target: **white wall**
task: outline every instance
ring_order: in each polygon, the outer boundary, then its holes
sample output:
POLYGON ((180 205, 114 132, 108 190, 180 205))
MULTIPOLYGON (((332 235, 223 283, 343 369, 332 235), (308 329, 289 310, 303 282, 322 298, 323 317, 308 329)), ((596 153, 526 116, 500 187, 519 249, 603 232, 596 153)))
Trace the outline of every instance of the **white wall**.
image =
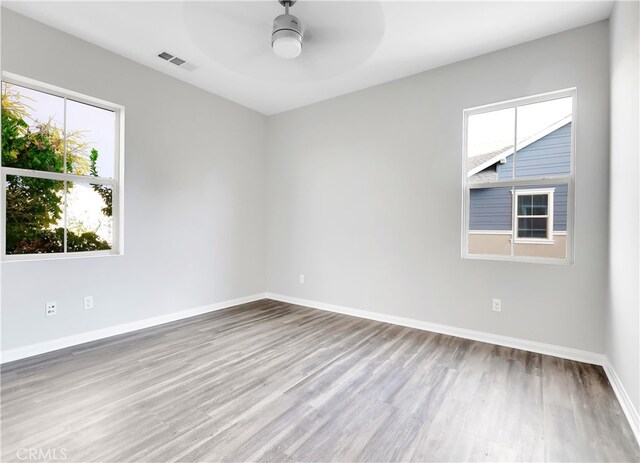
POLYGON ((611 155, 610 208, 609 281, 606 353, 636 410, 640 410, 640 288, 639 251, 640 229, 639 225, 640 191, 639 187, 640 149, 639 131, 640 41, 639 21, 640 10, 638 2, 617 2, 610 19, 611 37, 611 155))
POLYGON ((268 291, 283 295, 603 353, 607 271, 609 110, 608 25, 605 21, 475 58, 269 118, 268 189, 268 291), (578 90, 575 266, 565 266, 465 260, 460 258, 462 110, 466 108, 576 86, 578 90), (491 297, 503 298, 503 313, 491 312, 491 297), (305 284, 298 284, 299 273, 305 274, 305 284))
POLYGON ((2 10, 2 69, 8 71, 124 105, 126 113, 125 256, 33 262, 2 263, 2 350, 8 349, 259 293, 265 291, 265 116, 193 87, 7 10, 2 10), (45 301, 58 301, 58 315, 49 319, 44 316, 45 301), (86 311, 81 307, 84 295, 94 295, 95 309, 86 311))

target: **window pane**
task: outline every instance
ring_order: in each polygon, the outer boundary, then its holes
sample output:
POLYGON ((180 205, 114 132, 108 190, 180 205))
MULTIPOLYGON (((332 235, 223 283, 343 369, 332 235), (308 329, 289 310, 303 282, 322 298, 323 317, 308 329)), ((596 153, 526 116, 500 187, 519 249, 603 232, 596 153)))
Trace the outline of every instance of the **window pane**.
MULTIPOLYGON (((517 107, 517 150, 515 154, 515 164, 516 178, 547 177, 555 175, 566 175, 570 173, 571 165, 572 141, 572 98, 568 97, 517 107)), ((513 169, 513 155, 506 161, 513 169)))
POLYGON ((77 174, 113 178, 114 174, 115 144, 115 135, 116 121, 115 112, 67 99, 67 171, 77 174))
POLYGON ((470 183, 488 182, 503 179, 513 178, 512 172, 505 168, 505 161, 513 151, 515 132, 515 108, 507 109, 469 116, 467 123, 467 174, 470 183))
POLYGON ((7 167, 56 172, 62 172, 64 159, 64 99, 59 97, 3 82, 2 87, 2 165, 7 167))
POLYGON ((529 215, 529 211, 531 207, 531 199, 532 197, 528 195, 521 195, 519 196, 518 197, 518 215, 529 215))
POLYGON ((532 202, 533 206, 544 206, 546 207, 548 203, 548 195, 544 194, 540 194, 542 195, 533 195, 532 198, 532 202))
POLYGON ((63 204, 64 182, 51 180, 20 176, 7 175, 6 190, 6 254, 31 254, 63 252, 64 240, 64 209, 63 204))
POLYGON ((548 194, 541 194, 539 195, 518 195, 518 215, 547 215, 548 211, 548 194))
POLYGON ((501 188, 483 188, 470 190, 469 226, 468 243, 468 253, 473 254, 498 255, 511 255, 512 221, 512 193, 510 188, 499 187, 501 188))
POLYGON ((112 190, 110 186, 104 185, 87 184, 75 182, 68 185, 67 204, 68 227, 67 234, 67 251, 72 252, 105 250, 112 249, 112 190))
POLYGON ((547 218, 518 218, 518 238, 547 238, 547 218))

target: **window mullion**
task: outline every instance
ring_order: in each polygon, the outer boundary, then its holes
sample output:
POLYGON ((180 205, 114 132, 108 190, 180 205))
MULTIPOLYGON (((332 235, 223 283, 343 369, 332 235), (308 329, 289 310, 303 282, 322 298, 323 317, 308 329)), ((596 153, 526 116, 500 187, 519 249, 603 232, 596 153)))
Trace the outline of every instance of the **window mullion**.
MULTIPOLYGON (((67 237, 68 215, 67 213, 68 181, 64 179, 63 207, 63 214, 64 219, 63 224, 63 253, 67 253, 67 237)), ((67 104, 67 98, 64 96, 63 134, 63 173, 67 175, 67 104)))
MULTIPOLYGON (((511 254, 512 258, 515 254, 515 243, 518 233, 517 202, 518 196, 515 182, 512 185, 512 217, 514 217, 512 221, 512 237, 510 245, 511 254)), ((517 121, 518 115, 517 106, 514 109, 514 131, 512 171, 512 180, 516 180, 516 164, 517 142, 517 121)))
MULTIPOLYGON (((555 193, 551 192, 547 194, 547 239, 554 239, 554 232, 553 228, 554 226, 553 222, 554 222, 553 218, 554 210, 554 194, 555 193)), ((566 247, 566 242, 565 245, 566 247)))
POLYGON ((6 255, 6 200, 6 184, 7 186, 6 177, 6 173, 3 171, 0 176, 2 183, 2 189, 0 194, 2 215, 1 217, 2 229, 2 243, 0 243, 0 248, 2 252, 3 259, 6 255))
POLYGON ((116 185, 117 183, 115 179, 100 177, 95 177, 87 175, 67 174, 55 172, 33 170, 27 169, 4 167, 2 168, 3 173, 10 175, 39 178, 51 180, 87 183, 106 185, 116 185))
POLYGON ((493 188, 517 186, 542 186, 564 184, 568 184, 571 180, 571 176, 560 176, 556 177, 532 178, 503 180, 505 181, 469 183, 467 185, 469 189, 478 189, 493 188))
POLYGON ((64 216, 63 225, 63 253, 67 253, 67 237, 68 215, 67 211, 68 193, 68 183, 65 179, 64 183, 63 202, 63 218, 64 216))
POLYGON ((67 114, 67 99, 65 96, 63 99, 64 103, 63 124, 63 173, 68 173, 67 170, 67 114))

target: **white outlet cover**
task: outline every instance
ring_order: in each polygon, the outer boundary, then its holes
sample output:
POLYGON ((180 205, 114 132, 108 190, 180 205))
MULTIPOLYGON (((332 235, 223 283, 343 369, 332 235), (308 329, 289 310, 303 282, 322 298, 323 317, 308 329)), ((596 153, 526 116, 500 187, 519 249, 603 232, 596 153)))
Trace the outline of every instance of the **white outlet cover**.
POLYGON ((53 302, 47 302, 46 304, 46 308, 45 315, 48 317, 57 315, 57 304, 54 300, 53 302))
POLYGON ((501 312, 501 299, 497 299, 495 297, 492 301, 492 310, 496 312, 501 312))
POLYGON ((84 298, 84 309, 87 310, 92 309, 94 306, 93 301, 93 297, 91 296, 87 296, 85 297, 84 298))
POLYGON ((299 277, 299 283, 303 284, 305 282, 305 278, 304 274, 300 274, 299 277))

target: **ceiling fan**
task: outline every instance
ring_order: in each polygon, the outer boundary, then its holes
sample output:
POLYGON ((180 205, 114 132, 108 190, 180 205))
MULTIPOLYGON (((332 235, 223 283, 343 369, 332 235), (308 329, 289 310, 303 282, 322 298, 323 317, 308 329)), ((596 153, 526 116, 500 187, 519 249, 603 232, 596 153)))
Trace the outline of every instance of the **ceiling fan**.
POLYGON ((278 0, 281 5, 285 7, 285 13, 278 16, 274 19, 271 41, 272 48, 275 54, 281 58, 290 59, 298 57, 302 50, 302 43, 303 35, 301 22, 296 16, 289 14, 289 8, 295 4, 297 0, 278 0))
POLYGON ((222 66, 236 75, 260 81, 297 83, 327 79, 357 67, 371 56, 378 47, 385 32, 385 19, 381 1, 272 0, 222 1, 183 1, 183 19, 189 36, 193 43, 214 66, 222 66))

